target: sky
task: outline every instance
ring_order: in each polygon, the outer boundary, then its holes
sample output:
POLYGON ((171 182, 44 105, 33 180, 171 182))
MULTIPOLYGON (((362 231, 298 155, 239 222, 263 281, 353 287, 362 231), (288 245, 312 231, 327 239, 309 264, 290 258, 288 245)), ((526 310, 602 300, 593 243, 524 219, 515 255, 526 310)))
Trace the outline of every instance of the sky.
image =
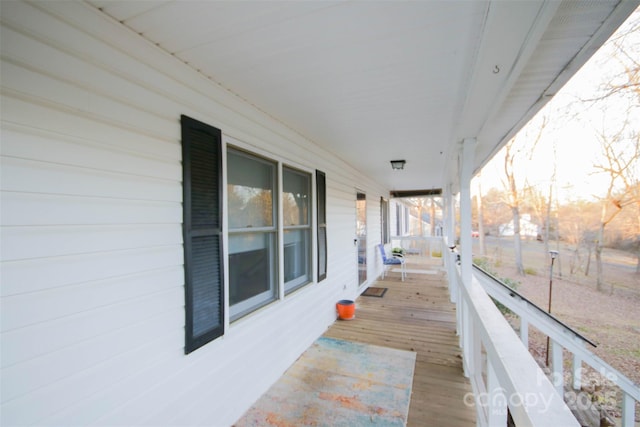
MULTIPOLYGON (((554 168, 554 147, 557 169, 556 189, 561 203, 578 199, 593 200, 606 194, 609 179, 606 174, 594 173, 594 164, 601 162, 601 149, 597 136, 599 131, 613 132, 620 127, 631 103, 630 127, 636 132, 640 132, 640 107, 636 100, 611 98, 599 103, 579 101, 596 98, 601 92, 601 87, 623 71, 620 61, 611 58, 612 46, 606 43, 531 121, 516 135, 517 147, 525 147, 532 144, 539 131, 543 115, 548 121, 532 157, 525 156, 516 163, 516 178, 521 189, 525 180, 531 185, 537 185, 546 195, 554 168)), ((492 187, 502 190, 504 186, 504 148, 482 170, 482 190, 485 194, 492 187)), ((637 61, 640 56, 640 29, 626 38, 625 48, 637 61)), ((632 24, 640 22, 640 7, 630 17, 621 27, 620 31, 632 24)), ((477 176, 472 183, 472 189, 477 189, 477 176)))

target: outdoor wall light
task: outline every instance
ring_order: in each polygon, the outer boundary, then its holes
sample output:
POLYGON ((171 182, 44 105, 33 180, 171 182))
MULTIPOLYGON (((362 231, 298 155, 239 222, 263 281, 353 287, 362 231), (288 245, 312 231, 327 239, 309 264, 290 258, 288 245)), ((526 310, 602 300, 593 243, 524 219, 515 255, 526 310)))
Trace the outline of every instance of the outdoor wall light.
POLYGON ((406 160, 392 160, 390 162, 393 170, 400 170, 404 169, 405 163, 406 165, 406 160))

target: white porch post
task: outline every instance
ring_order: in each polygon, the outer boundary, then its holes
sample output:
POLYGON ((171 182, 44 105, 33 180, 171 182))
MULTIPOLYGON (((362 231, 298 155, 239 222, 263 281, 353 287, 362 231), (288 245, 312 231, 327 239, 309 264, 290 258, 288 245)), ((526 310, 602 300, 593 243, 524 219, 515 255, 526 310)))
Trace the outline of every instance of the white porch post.
MULTIPOLYGON (((446 255, 450 261, 448 264, 449 288, 450 296, 450 301, 457 304, 458 300, 458 292, 455 271, 455 254, 450 251, 448 248, 455 245, 455 199, 453 195, 453 185, 449 183, 444 193, 443 205, 444 209, 445 235, 447 248, 446 249, 446 255)), ((460 318, 458 315, 458 326, 460 323, 460 318)), ((461 311, 458 308, 458 313, 461 311)))
POLYGON ((572 379, 572 386, 574 390, 581 390, 582 372, 582 359, 579 355, 574 353, 573 358, 573 364, 572 368, 573 372, 572 379))
POLYGON ((529 323, 527 319, 523 316, 521 316, 520 319, 520 337, 523 344, 527 349, 529 348, 528 327, 529 323))
POLYGON ((462 143, 461 158, 460 181, 460 236, 461 268, 463 285, 471 283, 472 271, 472 239, 471 235, 472 231, 471 216, 472 209, 471 204, 471 182, 476 142, 476 138, 465 138, 462 143))
POLYGON ((455 198, 453 192, 453 185, 449 184, 446 192, 446 196, 445 207, 447 212, 446 216, 447 226, 447 232, 446 236, 448 245, 451 246, 455 245, 455 198))
POLYGON ((488 426, 507 426, 508 403, 507 399, 496 375, 493 365, 489 359, 487 362, 487 379, 488 409, 488 426))
POLYGON ((552 375, 553 383, 556 389, 560 396, 564 396, 564 387, 563 364, 563 347, 553 339, 551 341, 551 359, 552 375))
MULTIPOLYGON (((474 153, 476 142, 475 138, 468 138, 463 141, 460 154, 460 234, 461 280, 460 287, 467 287, 471 284, 472 276, 471 204, 470 187, 473 168, 474 153)), ((459 307, 462 311, 462 331, 461 335, 463 348, 464 364, 466 368, 465 374, 470 377, 481 374, 476 369, 480 364, 476 359, 479 355, 479 342, 480 338, 473 329, 473 321, 468 310, 467 304, 463 303, 459 307)))
POLYGON ((628 393, 624 393, 622 404, 622 427, 633 427, 635 423, 635 402, 633 398, 628 393))

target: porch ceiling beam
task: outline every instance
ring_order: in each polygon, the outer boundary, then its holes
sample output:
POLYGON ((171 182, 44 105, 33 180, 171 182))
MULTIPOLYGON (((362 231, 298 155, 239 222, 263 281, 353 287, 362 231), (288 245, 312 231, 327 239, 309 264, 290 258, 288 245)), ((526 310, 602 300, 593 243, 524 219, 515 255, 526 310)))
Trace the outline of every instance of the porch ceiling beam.
POLYGON ((400 190, 395 191, 391 191, 390 195, 397 198, 410 197, 440 196, 442 193, 442 189, 439 188, 437 189, 409 190, 400 191, 400 190))

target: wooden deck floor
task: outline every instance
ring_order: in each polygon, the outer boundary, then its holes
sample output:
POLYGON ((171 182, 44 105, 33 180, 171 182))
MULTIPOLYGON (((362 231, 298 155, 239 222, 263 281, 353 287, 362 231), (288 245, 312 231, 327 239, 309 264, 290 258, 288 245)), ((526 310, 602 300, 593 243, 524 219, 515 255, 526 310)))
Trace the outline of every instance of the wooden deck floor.
MULTIPOLYGON (((377 281, 370 286, 389 288, 383 298, 360 296, 356 302, 356 318, 349 321, 337 321, 326 331, 325 336, 400 349, 415 351, 417 356, 408 421, 407 425, 419 427, 428 426, 475 426, 475 409, 464 404, 464 396, 472 390, 468 380, 463 374, 461 356, 455 331, 455 307, 449 301, 446 280, 442 272, 434 274, 410 273, 405 282, 400 281, 399 273, 390 273, 384 281, 377 281)), ((434 267, 407 263, 407 269, 422 269, 434 273, 434 267)))

